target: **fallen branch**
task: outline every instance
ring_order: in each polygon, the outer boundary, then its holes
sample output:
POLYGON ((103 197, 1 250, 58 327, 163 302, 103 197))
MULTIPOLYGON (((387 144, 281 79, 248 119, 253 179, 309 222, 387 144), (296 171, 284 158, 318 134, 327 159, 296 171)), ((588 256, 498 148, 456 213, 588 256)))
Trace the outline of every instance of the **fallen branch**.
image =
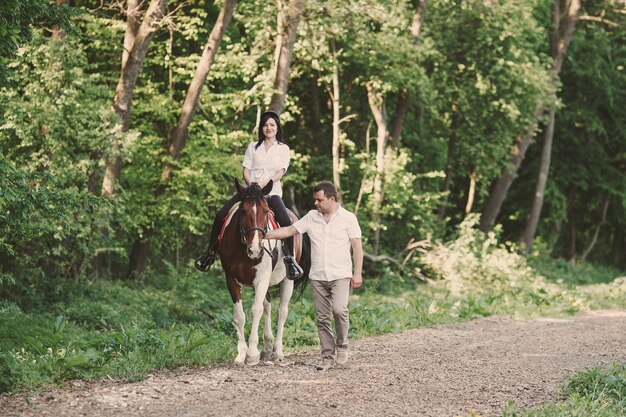
POLYGON ((386 262, 391 263, 399 267, 403 267, 402 263, 400 262, 396 259, 390 256, 386 255, 375 255, 364 252, 364 257, 373 262, 386 262))

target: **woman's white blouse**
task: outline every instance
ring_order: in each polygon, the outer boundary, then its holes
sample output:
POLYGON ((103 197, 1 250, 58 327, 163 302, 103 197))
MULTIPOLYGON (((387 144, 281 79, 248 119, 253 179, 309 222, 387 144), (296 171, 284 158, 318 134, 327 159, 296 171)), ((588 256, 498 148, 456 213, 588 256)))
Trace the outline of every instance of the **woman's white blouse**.
MULTIPOLYGON (((273 177, 276 173, 282 169, 286 172, 290 161, 290 148, 286 144, 276 142, 266 153, 264 143, 255 149, 256 142, 252 142, 248 146, 245 153, 243 163, 243 167, 249 169, 251 173, 251 182, 263 183, 273 177)), ((277 195, 282 197, 282 189, 280 181, 276 181, 269 195, 277 195)))

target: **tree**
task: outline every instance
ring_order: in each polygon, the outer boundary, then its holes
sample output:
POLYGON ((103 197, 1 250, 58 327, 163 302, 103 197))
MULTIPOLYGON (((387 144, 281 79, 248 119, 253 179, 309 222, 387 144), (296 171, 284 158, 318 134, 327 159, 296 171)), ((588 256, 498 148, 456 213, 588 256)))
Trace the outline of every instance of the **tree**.
POLYGON ((299 23, 303 8, 303 0, 286 0, 286 14, 283 0, 278 0, 278 12, 277 16, 278 26, 278 32, 276 46, 274 89, 268 109, 280 113, 284 105, 289 79, 289 75, 295 42, 299 23))
MULTIPOLYGON (((201 93, 223 37, 228 27, 235 8, 236 0, 224 0, 220 13, 214 25, 197 66, 195 73, 187 90, 176 126, 170 135, 168 152, 171 159, 165 162, 161 176, 160 184, 155 193, 155 199, 164 193, 167 185, 170 181, 175 165, 179 160, 189 134, 189 127, 197 110, 201 93)), ((152 235, 152 230, 147 230, 137 239, 133 245, 129 262, 129 274, 139 274, 143 272, 146 266, 149 249, 149 239, 152 235)))
MULTIPOLYGON (((534 201, 528 222, 521 240, 524 253, 528 255, 532 246, 532 241, 535 235, 543 203, 546 185, 550 164, 553 138, 554 136, 555 110, 554 105, 550 105, 548 112, 548 122, 545 132, 538 179, 534 195, 534 201)), ((580 4, 579 0, 570 0, 566 6, 567 7, 562 22, 560 21, 561 17, 560 2, 555 0, 553 7, 553 22, 554 26, 551 36, 551 54, 554 64, 552 74, 555 83, 561 70, 562 64, 569 44, 573 36, 580 9, 580 4)))
POLYGON ((71 17, 76 15, 76 10, 68 6, 66 2, 59 0, 54 5, 45 0, 4 0, 0 5, 0 83, 6 83, 10 72, 6 71, 9 59, 13 57, 17 48, 32 39, 32 28, 48 26, 55 27, 59 30, 67 30, 72 28, 71 17))
MULTIPOLYGON (((537 125, 546 105, 546 96, 552 95, 551 88, 537 101, 536 108, 534 115, 525 133, 516 138, 512 148, 509 165, 502 168, 501 174, 493 187, 483 211, 479 228, 485 233, 492 228, 499 213, 502 204, 521 164, 534 135, 537 125)), ((573 34, 580 7, 580 0, 568 0, 565 14, 558 37, 556 40, 555 53, 552 64, 552 73, 553 79, 558 76, 570 42, 573 34)))
MULTIPOLYGON (((153 36, 165 15, 167 0, 151 0, 142 22, 133 37, 133 33, 136 26, 134 15, 137 5, 132 1, 128 3, 129 18, 127 24, 128 28, 125 37, 125 46, 133 44, 127 56, 125 51, 122 56, 122 67, 113 102, 113 107, 119 119, 119 128, 121 132, 127 132, 130 127, 132 100, 136 83, 142 68, 146 54, 153 36)), ((121 153, 123 149, 121 142, 115 141, 112 146, 107 159, 106 169, 102 184, 101 195, 110 200, 115 195, 115 185, 118 180, 122 167, 122 160, 121 153)))

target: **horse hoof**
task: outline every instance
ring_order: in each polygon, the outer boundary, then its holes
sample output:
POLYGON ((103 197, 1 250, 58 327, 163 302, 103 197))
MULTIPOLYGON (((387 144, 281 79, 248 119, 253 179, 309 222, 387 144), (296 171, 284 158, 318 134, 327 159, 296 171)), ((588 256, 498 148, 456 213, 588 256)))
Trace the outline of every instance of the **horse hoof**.
POLYGON ((271 352, 267 352, 263 351, 261 355, 261 361, 272 361, 272 354, 271 352))
POLYGON ((280 363, 283 362, 284 358, 284 355, 273 354, 272 361, 276 363, 280 363))
POLYGON ((253 357, 247 357, 245 361, 246 365, 250 366, 254 366, 259 364, 260 360, 260 355, 257 355, 253 357))
POLYGON ((244 361, 234 361, 234 364, 235 366, 243 368, 245 364, 244 365, 244 361))

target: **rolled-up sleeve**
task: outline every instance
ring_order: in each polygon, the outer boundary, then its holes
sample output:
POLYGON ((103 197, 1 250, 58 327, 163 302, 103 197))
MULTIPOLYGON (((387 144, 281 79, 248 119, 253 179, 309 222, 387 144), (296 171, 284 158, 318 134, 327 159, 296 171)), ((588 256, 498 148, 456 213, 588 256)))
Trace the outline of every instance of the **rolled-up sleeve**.
POLYGON ((307 215, 293 223, 293 225, 300 234, 306 233, 310 230, 311 222, 311 218, 310 213, 307 213, 307 215))
POLYGON ((284 169, 286 173, 288 168, 290 161, 290 150, 289 146, 285 145, 284 145, 280 147, 279 169, 284 169))
POLYGON ((347 222, 348 228, 347 227, 348 235, 349 239, 361 238, 362 234, 360 226, 357 218, 354 214, 350 213, 350 220, 347 222))

